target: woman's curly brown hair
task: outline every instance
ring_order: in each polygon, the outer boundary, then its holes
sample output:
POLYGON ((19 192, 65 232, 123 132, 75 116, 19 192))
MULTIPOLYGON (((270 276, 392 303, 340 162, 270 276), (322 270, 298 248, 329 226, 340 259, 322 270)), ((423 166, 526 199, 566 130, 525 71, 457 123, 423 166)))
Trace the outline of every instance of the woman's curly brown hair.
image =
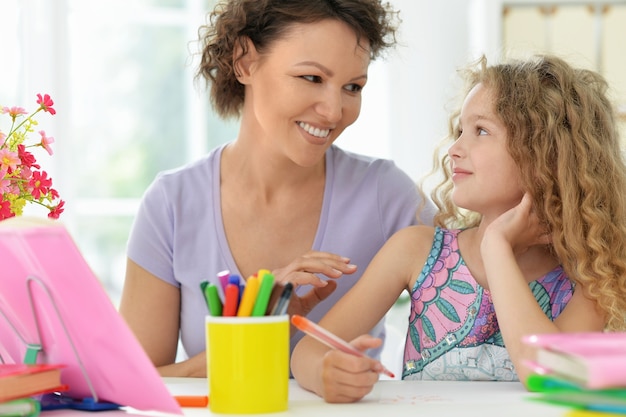
POLYGON ((234 50, 237 43, 246 51, 245 39, 250 39, 259 53, 267 52, 272 43, 282 37, 291 25, 298 23, 312 23, 327 19, 334 19, 347 23, 355 32, 359 41, 366 40, 369 47, 370 57, 375 60, 385 48, 395 45, 398 16, 389 3, 377 0, 230 0, 220 2, 210 14, 208 24, 201 26, 198 32, 201 49, 201 60, 196 76, 211 84, 211 103, 218 114, 224 118, 239 116, 244 100, 244 87, 237 79, 235 71, 234 50))
MULTIPOLYGON (((541 220, 550 229, 553 250, 568 274, 606 317, 607 330, 621 330, 626 328, 626 172, 616 120, 615 109, 607 96, 608 85, 602 76, 593 71, 574 68, 557 56, 538 55, 526 60, 514 60, 504 64, 488 66, 484 57, 465 71, 468 92, 480 82, 494 95, 494 110, 507 129, 509 151, 520 171, 522 188, 533 196, 533 208, 541 220)), ((480 215, 457 208, 451 200, 452 184, 448 154, 436 159, 435 169, 443 172, 444 179, 433 191, 431 197, 440 210, 434 221, 443 227, 470 227, 479 224, 480 215)), ((447 146, 458 137, 458 110, 450 119, 447 146)))

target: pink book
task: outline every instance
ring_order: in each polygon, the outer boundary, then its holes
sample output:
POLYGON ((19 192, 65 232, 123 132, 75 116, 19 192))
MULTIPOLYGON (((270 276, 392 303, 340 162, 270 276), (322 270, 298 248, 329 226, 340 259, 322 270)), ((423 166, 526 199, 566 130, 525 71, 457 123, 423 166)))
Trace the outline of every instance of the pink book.
POLYGON ((523 340, 527 345, 537 347, 536 363, 550 372, 572 380, 589 389, 620 388, 626 387, 626 332, 587 332, 583 333, 567 333, 539 334, 526 336, 523 340))
POLYGON ((24 361, 28 344, 41 344, 42 350, 36 356, 36 363, 64 364, 60 380, 70 388, 63 394, 77 400, 96 397, 98 402, 107 402, 131 407, 140 410, 182 414, 182 410, 167 388, 136 338, 116 309, 61 222, 17 217, 0 221, 0 353, 5 363, 20 363, 24 361))

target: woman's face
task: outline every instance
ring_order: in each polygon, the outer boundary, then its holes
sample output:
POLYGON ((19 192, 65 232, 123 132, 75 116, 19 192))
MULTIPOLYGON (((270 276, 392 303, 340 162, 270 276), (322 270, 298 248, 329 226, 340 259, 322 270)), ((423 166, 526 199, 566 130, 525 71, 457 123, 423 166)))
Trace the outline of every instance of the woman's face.
POLYGON ((479 83, 470 92, 464 102, 460 117, 460 135, 454 144, 448 149, 453 175, 454 189, 452 197, 456 205, 489 216, 496 216, 518 204, 521 200, 523 194, 520 184, 520 176, 518 168, 508 151, 507 146, 508 139, 506 127, 494 111, 493 98, 490 89, 479 83))
POLYGON ((331 19, 314 23, 293 25, 280 40, 273 43, 263 55, 259 55, 253 50, 249 52, 251 59, 248 72, 240 80, 246 87, 242 120, 244 132, 258 136, 255 140, 259 140, 283 153, 296 164, 302 166, 311 166, 320 162, 325 152, 343 131, 348 126, 356 120, 360 112, 361 102, 361 90, 366 84, 368 67, 370 60, 367 42, 357 45, 357 37, 353 30, 343 22, 331 19))

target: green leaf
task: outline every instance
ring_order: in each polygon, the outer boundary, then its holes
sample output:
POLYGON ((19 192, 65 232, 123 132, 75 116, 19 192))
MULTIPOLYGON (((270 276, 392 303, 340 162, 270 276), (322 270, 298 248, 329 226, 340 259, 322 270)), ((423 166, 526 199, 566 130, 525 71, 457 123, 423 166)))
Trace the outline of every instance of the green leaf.
POLYGON ((436 336, 434 327, 429 319, 425 316, 421 318, 421 320, 423 325, 423 329, 425 334, 428 338, 434 342, 436 336))
POLYGON ((458 280, 451 280, 449 286, 449 288, 458 293, 465 294, 471 294, 475 292, 473 287, 468 283, 464 281, 458 280))
POLYGON ((438 309, 441 311, 443 315, 451 321, 456 323, 460 323, 460 319, 453 305, 449 302, 439 297, 435 303, 438 309))

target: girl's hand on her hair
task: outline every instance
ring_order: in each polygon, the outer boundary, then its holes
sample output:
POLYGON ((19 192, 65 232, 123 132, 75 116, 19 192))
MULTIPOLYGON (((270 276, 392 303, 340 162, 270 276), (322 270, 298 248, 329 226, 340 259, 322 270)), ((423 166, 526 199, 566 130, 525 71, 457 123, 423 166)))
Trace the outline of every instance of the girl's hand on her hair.
POLYGON ((283 283, 290 282, 296 287, 302 285, 311 285, 313 288, 305 294, 301 296, 295 295, 295 290, 291 298, 288 310, 290 314, 297 314, 305 316, 320 302, 329 296, 336 288, 336 283, 334 280, 339 278, 345 274, 353 274, 358 268, 354 265, 350 264, 350 259, 334 254, 326 252, 313 251, 309 251, 286 266, 272 271, 277 283, 283 283), (332 280, 324 280, 318 277, 318 274, 325 275, 332 280))
POLYGON ((505 243, 509 245, 515 254, 525 253, 531 246, 550 244, 550 236, 536 214, 532 209, 532 199, 530 195, 526 193, 519 204, 501 215, 496 219, 486 228, 481 245, 481 251, 489 251, 488 247, 492 244, 505 243))

